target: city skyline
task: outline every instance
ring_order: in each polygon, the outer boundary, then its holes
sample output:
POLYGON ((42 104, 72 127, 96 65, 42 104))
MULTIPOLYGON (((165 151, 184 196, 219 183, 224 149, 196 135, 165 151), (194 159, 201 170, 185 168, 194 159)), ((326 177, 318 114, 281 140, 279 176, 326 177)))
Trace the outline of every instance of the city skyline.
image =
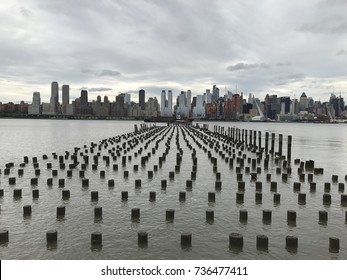
POLYGON ((168 2, 146 1, 117 2, 107 1, 83 1, 83 6, 78 2, 46 1, 29 0, 24 3, 17 1, 2 1, 0 8, 0 36, 2 59, 0 67, 0 102, 30 101, 34 90, 40 92, 42 101, 50 98, 49 83, 55 79, 70 85, 70 99, 77 98, 82 89, 88 90, 91 100, 100 95, 116 96, 120 92, 136 93, 143 88, 148 96, 160 98, 162 88, 178 92, 190 89, 193 96, 201 94, 213 84, 219 85, 222 96, 225 91, 252 93, 262 100, 267 93, 296 98, 304 91, 317 100, 328 100, 332 92, 345 94, 347 90, 345 66, 347 62, 347 20, 343 14, 347 7, 347 2, 339 0, 330 1, 264 1, 260 6, 258 2, 191 1, 174 1, 168 2))

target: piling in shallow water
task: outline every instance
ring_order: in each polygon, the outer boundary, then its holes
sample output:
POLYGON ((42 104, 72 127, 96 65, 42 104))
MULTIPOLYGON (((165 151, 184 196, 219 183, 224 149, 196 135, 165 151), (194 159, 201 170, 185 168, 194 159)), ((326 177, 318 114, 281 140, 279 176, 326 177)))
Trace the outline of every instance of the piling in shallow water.
POLYGON ((138 243, 140 246, 143 245, 147 245, 148 243, 148 233, 144 231, 139 231, 138 234, 138 243))
POLYGON ((181 236, 181 246, 184 247, 191 247, 192 245, 192 235, 189 231, 188 233, 182 233, 181 236))
POLYGON ((267 250, 268 248, 268 237, 265 235, 257 235, 256 240, 256 246, 258 250, 267 250))
POLYGON ((232 247, 237 247, 242 248, 243 246, 243 235, 238 233, 230 233, 229 236, 229 246, 232 247))
POLYGON ((102 236, 101 232, 93 232, 91 235, 91 245, 94 246, 98 246, 102 245, 102 236))
POLYGON ((56 230, 50 230, 46 232, 46 242, 49 243, 56 243, 57 241, 58 234, 56 230))
POLYGON ((167 209, 166 212, 166 220, 169 221, 173 221, 174 219, 175 210, 173 209, 167 209))
POLYGON ((296 250, 298 247, 298 238, 295 236, 286 236, 286 249, 292 249, 296 250))
POLYGON ((339 239, 334 237, 330 237, 329 240, 329 251, 332 253, 338 253, 340 248, 340 244, 339 239))
POLYGON ((32 210, 31 205, 27 205, 23 206, 23 216, 31 216, 32 210))

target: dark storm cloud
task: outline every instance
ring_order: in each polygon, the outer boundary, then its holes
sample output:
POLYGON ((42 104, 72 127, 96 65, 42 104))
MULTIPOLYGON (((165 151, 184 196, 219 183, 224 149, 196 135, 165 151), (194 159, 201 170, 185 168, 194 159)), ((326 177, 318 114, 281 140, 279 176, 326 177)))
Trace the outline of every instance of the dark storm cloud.
POLYGON ((270 68, 270 65, 264 63, 256 64, 249 64, 241 62, 227 67, 228 72, 229 71, 233 71, 246 70, 257 68, 267 69, 270 68))

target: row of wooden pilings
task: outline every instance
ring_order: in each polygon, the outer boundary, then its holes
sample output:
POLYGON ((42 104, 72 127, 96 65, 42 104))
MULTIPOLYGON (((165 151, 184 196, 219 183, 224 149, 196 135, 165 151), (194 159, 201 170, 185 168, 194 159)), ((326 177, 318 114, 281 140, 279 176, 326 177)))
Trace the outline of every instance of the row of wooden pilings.
MULTIPOLYGON (((292 210, 287 210, 287 222, 289 226, 296 226, 297 219, 297 215, 296 211, 292 210)), ((319 224, 326 225, 328 221, 328 212, 325 210, 318 210, 318 220, 319 224)), ((272 220, 272 210, 262 210, 262 220, 263 224, 271 224, 272 220)), ((140 222, 140 208, 131 208, 131 222, 140 222)), ((58 206, 56 209, 56 219, 64 219, 66 214, 66 206, 58 206)), ((248 218, 248 211, 245 209, 241 209, 239 212, 239 221, 244 224, 247 224, 248 218)), ((103 208, 100 206, 94 206, 94 218, 97 220, 102 219, 103 215, 103 208)), ((173 222, 175 215, 175 209, 167 209, 165 217, 166 217, 166 221, 173 222)), ((208 209, 206 212, 206 221, 212 224, 215 218, 214 210, 208 209)), ((24 205, 23 208, 23 217, 30 217, 32 214, 32 209, 31 205, 24 205)), ((122 200, 126 201, 128 196, 127 192, 122 192, 122 200)), ((210 195, 215 193, 209 193, 209 201, 214 201, 214 194, 211 200, 210 195)), ((345 211, 345 223, 347 223, 347 211, 345 211)), ((182 197, 179 198, 182 199, 182 197)))
MULTIPOLYGON (((283 151, 283 134, 278 134, 278 152, 275 152, 276 133, 271 133, 271 141, 270 138, 270 133, 265 131, 265 142, 263 147, 262 142, 262 132, 260 131, 243 129, 232 127, 228 127, 227 130, 224 127, 215 125, 213 130, 215 134, 216 133, 227 136, 233 141, 239 144, 244 145, 250 147, 254 151, 258 150, 259 151, 263 151, 267 154, 276 155, 280 157, 284 156, 283 151)), ((288 134, 287 141, 287 155, 286 157, 289 162, 291 160, 292 144, 292 136, 288 134)))
MULTIPOLYGON (((244 245, 244 239, 242 234, 233 232, 229 234, 229 245, 230 249, 242 249, 244 245)), ((285 248, 292 252, 297 250, 299 245, 298 236, 285 236, 285 248)), ((46 241, 48 247, 53 247, 57 246, 58 238, 58 230, 50 230, 46 232, 46 241)), ((256 248, 259 250, 268 250, 269 244, 269 240, 268 236, 262 234, 256 236, 256 248)), ((180 243, 182 248, 187 248, 192 247, 192 232, 186 232, 181 234, 180 239, 180 243)), ((137 235, 137 239, 139 247, 148 247, 148 232, 144 231, 138 231, 137 235)), ((91 233, 91 244, 92 248, 95 246, 102 246, 103 242, 102 237, 102 233, 98 231, 91 233)), ((340 248, 340 239, 333 237, 329 237, 329 251, 332 253, 338 253, 340 248)), ((3 244, 9 242, 9 232, 6 230, 0 230, 0 244, 3 244)))

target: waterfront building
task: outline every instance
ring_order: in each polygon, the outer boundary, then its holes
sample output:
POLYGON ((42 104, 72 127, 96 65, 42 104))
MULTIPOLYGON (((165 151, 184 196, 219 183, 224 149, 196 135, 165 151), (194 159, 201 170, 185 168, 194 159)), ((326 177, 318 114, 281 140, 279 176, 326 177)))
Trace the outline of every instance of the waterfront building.
POLYGON ((293 99, 291 103, 290 114, 295 115, 299 113, 299 103, 297 99, 293 99))
POLYGON ((101 96, 97 96, 97 100, 95 101, 91 104, 92 108, 92 111, 93 115, 98 116, 109 116, 110 114, 110 103, 107 96, 104 96, 104 99, 102 103, 101 98, 101 96))
POLYGON ((131 103, 131 95, 127 93, 122 93, 124 96, 124 103, 130 105, 131 103))
POLYGON ((29 104, 23 101, 19 101, 21 102, 19 104, 15 104, 15 109, 16 113, 21 114, 28 114, 28 110, 29 104))
POLYGON ((122 93, 116 96, 116 102, 114 103, 113 104, 111 108, 111 114, 118 117, 127 117, 129 113, 130 103, 125 102, 127 98, 125 93, 122 93))
POLYGON ((240 115, 242 112, 243 107, 242 104, 242 97, 238 94, 233 94, 230 99, 225 100, 223 105, 223 115, 225 119, 238 119, 240 115))
POLYGON ((186 93, 185 91, 181 91, 181 94, 178 96, 177 101, 176 115, 178 115, 182 117, 188 117, 189 115, 189 110, 187 106, 187 98, 186 93))
POLYGON ((89 103, 88 102, 88 94, 87 90, 83 90, 82 89, 80 98, 77 98, 73 103, 74 110, 74 114, 79 115, 91 115, 92 113, 92 109, 89 103))
POLYGON ((51 90, 50 107, 50 113, 51 115, 55 115, 59 113, 59 87, 58 82, 54 81, 51 84, 51 90))
POLYGON ((254 95, 251 94, 253 93, 249 93, 248 102, 249 104, 253 104, 254 95))
POLYGON ((69 102, 69 85, 63 85, 62 88, 62 114, 64 115, 68 114, 67 113, 69 102))
POLYGON ((305 93, 304 91, 300 97, 299 102, 299 110, 301 111, 305 111, 306 109, 307 107, 308 109, 308 99, 305 93))
POLYGON ((191 105, 192 99, 191 90, 187 90, 187 105, 186 103, 188 110, 188 115, 190 115, 191 109, 191 105))
POLYGON ((279 98, 280 106, 280 114, 289 114, 290 112, 290 107, 291 101, 290 97, 281 97, 279 98))
POLYGON ((217 114, 217 105, 214 103, 209 103, 205 105, 206 107, 205 106, 206 112, 206 117, 209 118, 216 118, 217 114))
POLYGON ((280 98, 277 97, 277 95, 271 95, 267 94, 265 98, 265 116, 270 119, 276 119, 276 115, 280 113, 281 107, 280 102, 280 98))
POLYGON ((168 104, 167 102, 168 106, 167 113, 168 116, 172 116, 173 112, 172 109, 173 111, 172 105, 173 107, 172 98, 172 90, 168 90, 168 104))
POLYGON ((168 99, 166 99, 166 91, 164 90, 162 90, 161 95, 161 104, 160 108, 161 116, 172 116, 172 92, 170 89, 168 92, 168 99))
POLYGON ((41 103, 40 92, 34 92, 33 95, 32 99, 32 103, 28 108, 28 114, 31 115, 41 115, 42 112, 41 107, 41 103))
POLYGON ((48 115, 52 114, 50 112, 50 103, 47 103, 43 102, 42 105, 42 115, 48 115))
POLYGON ((162 90, 161 95, 161 102, 160 107, 161 115, 163 116, 165 115, 166 101, 166 91, 164 90, 162 90))
POLYGON ((145 110, 145 90, 141 89, 140 91, 139 89, 139 105, 142 110, 145 110))
MULTIPOLYGON (((196 104, 197 100, 197 97, 196 96, 192 98, 191 108, 193 109, 196 105, 197 103, 196 104)), ((204 100, 203 94, 202 96, 203 100, 204 100)))
POLYGON ((205 116, 204 95, 198 95, 195 97, 196 103, 196 104, 193 108, 193 118, 204 118, 205 116))
POLYGON ((216 103, 219 99, 219 88, 215 85, 213 85, 212 94, 212 103, 216 103))
POLYGON ((329 100, 329 105, 330 103, 333 108, 335 113, 335 117, 340 117, 342 112, 343 112, 344 108, 344 101, 340 94, 340 96, 338 98, 335 94, 331 94, 331 96, 329 100))
POLYGON ((128 116, 131 117, 140 117, 142 115, 141 112, 142 111, 140 105, 138 103, 132 102, 131 103, 129 107, 129 111, 128 116))
POLYGON ((1 102, 0 107, 0 113, 4 113, 6 114, 11 113, 15 113, 15 104, 12 102, 8 102, 10 103, 2 104, 1 102))
POLYGON ((160 111, 159 109, 159 105, 158 101, 156 97, 150 97, 146 103, 145 104, 145 117, 156 117, 158 116, 160 111))
POLYGON ((211 93, 209 89, 206 89, 206 91, 204 95, 204 100, 206 105, 207 104, 212 103, 212 97, 211 93))

